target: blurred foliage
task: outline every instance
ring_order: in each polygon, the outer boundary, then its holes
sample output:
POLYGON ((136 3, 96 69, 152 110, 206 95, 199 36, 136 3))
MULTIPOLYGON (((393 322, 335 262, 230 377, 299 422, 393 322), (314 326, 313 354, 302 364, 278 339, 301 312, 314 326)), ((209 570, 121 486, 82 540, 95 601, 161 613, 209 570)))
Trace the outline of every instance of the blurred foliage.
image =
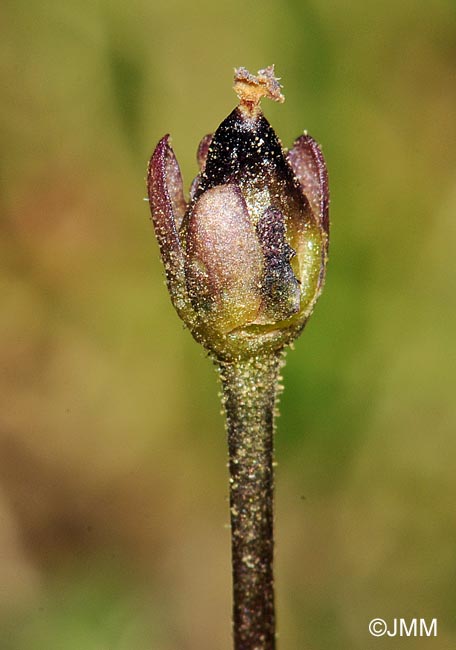
MULTIPOLYGON (((0 110, 1 165, 0 282, 3 308, 0 323, 0 648, 7 650, 209 650, 230 648, 230 574, 225 444, 213 369, 174 313, 163 285, 163 275, 144 200, 145 163, 160 136, 170 131, 188 185, 196 171, 195 150, 201 136, 214 129, 236 104, 230 86, 233 65, 244 65, 253 70, 275 62, 288 101, 282 106, 265 105, 265 112, 287 145, 305 128, 322 143, 329 167, 332 197, 332 242, 326 289, 305 333, 288 356, 277 436, 277 582, 281 649, 364 650, 372 643, 366 628, 371 617, 438 617, 439 637, 414 639, 414 648, 446 650, 456 644, 455 490, 456 414, 454 391, 456 152, 456 10, 453 0, 382 2, 304 0, 217 3, 84 1, 5 1, 1 9, 0 70, 3 94, 0 110)), ((395 648, 395 638, 375 639, 376 649, 395 648)))

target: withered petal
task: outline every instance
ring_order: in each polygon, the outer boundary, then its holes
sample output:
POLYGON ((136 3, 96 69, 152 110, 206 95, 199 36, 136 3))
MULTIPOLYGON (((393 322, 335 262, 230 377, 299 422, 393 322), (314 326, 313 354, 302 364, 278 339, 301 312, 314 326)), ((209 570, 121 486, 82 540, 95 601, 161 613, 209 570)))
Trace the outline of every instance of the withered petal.
POLYGON ((151 158, 148 168, 147 185, 152 219, 162 258, 165 268, 168 285, 173 301, 176 306, 176 300, 183 299, 183 291, 185 287, 184 270, 184 255, 180 244, 178 232, 178 221, 176 221, 176 213, 181 214, 183 200, 182 181, 179 168, 172 149, 169 144, 169 135, 165 135, 158 144, 151 158))
POLYGON ((288 153, 288 160, 299 183, 303 193, 307 198, 316 218, 323 228, 325 232, 329 235, 329 200, 328 177, 326 165, 321 149, 315 140, 310 135, 302 135, 294 142, 293 147, 288 153))
POLYGON ((233 184, 226 184, 212 188, 201 194, 193 207, 188 220, 186 231, 186 254, 185 271, 188 293, 196 311, 204 311, 220 332, 226 332, 254 320, 261 300, 258 290, 262 271, 262 251, 254 227, 250 220, 245 201, 239 188, 233 184))

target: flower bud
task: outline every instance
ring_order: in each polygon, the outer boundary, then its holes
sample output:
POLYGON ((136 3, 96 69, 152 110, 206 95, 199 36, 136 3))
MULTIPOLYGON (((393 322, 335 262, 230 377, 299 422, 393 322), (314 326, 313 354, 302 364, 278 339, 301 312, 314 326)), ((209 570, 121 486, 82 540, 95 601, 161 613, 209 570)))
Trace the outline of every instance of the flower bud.
POLYGON ((309 316, 322 289, 327 258, 329 231, 329 197, 326 167, 320 148, 310 136, 304 135, 296 140, 292 149, 287 154, 262 112, 258 103, 263 95, 277 101, 284 101, 271 66, 253 76, 242 68, 236 70, 234 87, 240 99, 239 106, 223 121, 214 134, 204 137, 196 154, 201 171, 192 183, 189 202, 185 203, 179 167, 166 135, 159 143, 150 161, 148 173, 148 191, 153 223, 165 268, 168 287, 174 306, 196 339, 221 360, 279 350, 298 336, 309 316))

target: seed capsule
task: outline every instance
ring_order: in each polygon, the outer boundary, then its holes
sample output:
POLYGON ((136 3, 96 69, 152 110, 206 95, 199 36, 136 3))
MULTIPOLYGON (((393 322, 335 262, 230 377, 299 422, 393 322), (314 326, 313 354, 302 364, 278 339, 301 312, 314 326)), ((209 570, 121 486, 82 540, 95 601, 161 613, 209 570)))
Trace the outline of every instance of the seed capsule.
POLYGON ((199 174, 192 184, 188 204, 184 199, 180 170, 167 136, 160 141, 150 161, 148 173, 148 190, 153 223, 166 273, 168 287, 174 306, 196 339, 219 359, 229 359, 280 349, 297 337, 311 313, 323 286, 329 239, 329 197, 326 167, 320 148, 310 136, 304 135, 296 140, 292 149, 287 154, 260 108, 259 102, 263 95, 280 102, 284 99, 273 69, 269 67, 253 76, 243 68, 236 70, 234 87, 240 99, 239 105, 221 124, 213 135, 205 136, 198 149, 199 174))

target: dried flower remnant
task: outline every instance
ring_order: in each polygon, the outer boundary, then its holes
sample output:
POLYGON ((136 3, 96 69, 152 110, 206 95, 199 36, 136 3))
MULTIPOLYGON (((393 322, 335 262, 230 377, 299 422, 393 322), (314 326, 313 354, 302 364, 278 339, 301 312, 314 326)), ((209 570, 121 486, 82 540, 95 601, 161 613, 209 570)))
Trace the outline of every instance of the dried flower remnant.
POLYGON ((282 103, 284 99, 272 66, 253 75, 243 68, 236 69, 234 88, 240 99, 239 105, 221 124, 213 135, 205 136, 198 149, 199 174, 192 183, 189 203, 184 200, 180 170, 167 136, 159 142, 150 162, 148 173, 148 189, 153 221, 165 268, 168 286, 173 304, 195 338, 219 359, 247 358, 256 353, 279 350, 298 336, 309 316, 322 289, 328 249, 328 187, 325 163, 317 143, 308 134, 299 137, 287 154, 258 104, 263 96, 282 103))
POLYGON ((252 76, 244 67, 235 70, 234 87, 240 103, 215 131, 203 138, 196 153, 200 171, 191 185, 189 202, 184 199, 180 170, 167 135, 158 143, 149 165, 147 181, 152 218, 166 274, 168 288, 176 310, 194 336, 210 352, 219 370, 227 425, 230 477, 230 504, 233 586, 233 634, 235 650, 275 650, 275 625, 273 570, 273 437, 279 375, 284 348, 300 334, 323 288, 329 241, 329 198, 326 166, 319 146, 307 133, 298 138, 287 153, 259 107, 262 96, 283 103, 282 89, 271 65, 252 76))

